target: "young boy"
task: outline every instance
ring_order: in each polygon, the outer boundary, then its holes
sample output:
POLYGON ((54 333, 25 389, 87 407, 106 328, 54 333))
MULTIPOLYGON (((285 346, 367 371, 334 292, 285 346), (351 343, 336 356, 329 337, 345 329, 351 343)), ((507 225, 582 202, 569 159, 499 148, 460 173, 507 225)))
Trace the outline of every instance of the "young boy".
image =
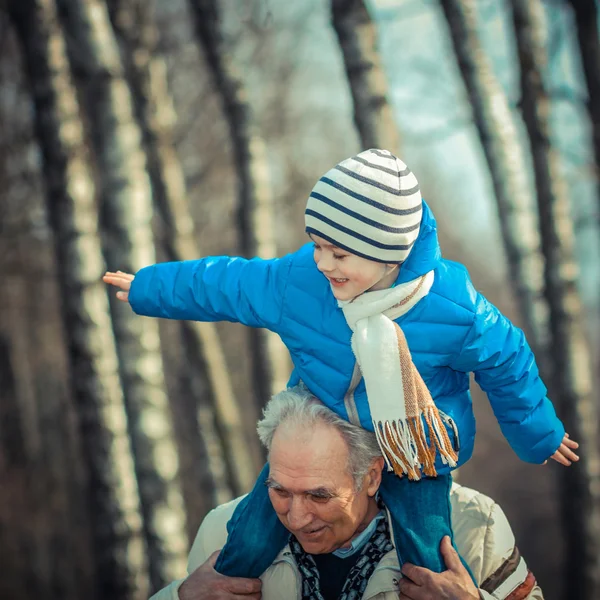
MULTIPOLYGON (((474 289, 464 266, 441 258, 434 217, 422 199, 417 180, 405 164, 386 150, 371 149, 340 163, 321 178, 310 193, 304 220, 311 242, 285 258, 266 260, 223 256, 145 267, 135 276, 108 272, 103 280, 121 288, 116 296, 129 302, 136 313, 149 316, 202 321, 230 320, 277 332, 289 350, 295 367, 289 385, 303 382, 312 393, 343 418, 376 432, 389 469, 381 487, 382 498, 393 518, 394 536, 400 560, 441 572, 446 569, 438 548, 443 535, 452 535, 449 505, 450 471, 471 458, 476 430, 468 384, 470 371, 487 394, 505 437, 522 460, 542 464, 550 457, 566 466, 579 459, 573 451, 578 445, 569 439, 554 411, 523 333, 474 289)), ((228 526, 229 538, 216 566, 222 574, 258 578, 287 542, 287 533, 272 510, 264 483, 269 472, 266 466, 252 492, 239 506, 228 526)))

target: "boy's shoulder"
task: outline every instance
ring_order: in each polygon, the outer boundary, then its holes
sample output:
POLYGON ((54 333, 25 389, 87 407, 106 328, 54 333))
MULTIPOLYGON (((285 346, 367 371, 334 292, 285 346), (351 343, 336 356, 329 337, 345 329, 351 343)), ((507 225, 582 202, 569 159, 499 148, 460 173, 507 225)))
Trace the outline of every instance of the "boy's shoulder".
POLYGON ((445 259, 442 259, 438 264, 434 272, 435 273, 434 282, 430 292, 442 303, 447 303, 474 315, 477 311, 477 307, 481 297, 472 282, 467 268, 461 263, 445 259))
POLYGON ((291 278, 300 282, 301 287, 310 287, 318 283, 323 284, 327 282, 318 270, 314 260, 314 243, 307 243, 294 252, 288 254, 285 258, 289 263, 289 273, 291 278))
POLYGON ((312 242, 308 242, 287 256, 290 261, 293 268, 309 268, 317 270, 314 260, 314 245, 312 242))
MULTIPOLYGON (((301 298, 300 302, 302 302, 305 294, 322 300, 329 288, 326 278, 320 273, 316 266, 314 259, 314 243, 307 243, 294 252, 283 257, 287 265, 285 270, 286 276, 286 288, 292 297, 301 298), (303 296, 296 296, 299 292, 303 296)), ((330 299, 333 301, 333 295, 330 299)))

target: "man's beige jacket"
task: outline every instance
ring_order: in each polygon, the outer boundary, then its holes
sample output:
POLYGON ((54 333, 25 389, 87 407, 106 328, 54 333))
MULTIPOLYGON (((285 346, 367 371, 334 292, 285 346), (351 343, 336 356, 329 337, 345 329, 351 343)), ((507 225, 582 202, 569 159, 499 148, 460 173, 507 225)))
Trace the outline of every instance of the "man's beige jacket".
MULTIPOLYGON (((474 490, 454 484, 451 493, 453 528, 457 547, 479 583, 481 598, 485 600, 543 600, 543 594, 516 548, 513 532, 501 508, 490 498, 474 490)), ((188 575, 205 562, 212 553, 223 546, 227 538, 226 525, 241 497, 213 510, 207 515, 199 529, 188 558, 188 575)), ((287 546, 279 554, 269 569, 262 576, 262 600, 301 600, 301 577, 287 546)), ((369 581, 362 600, 398 600, 398 582, 401 576, 395 549, 382 558, 369 581)), ((150 600, 178 600, 178 590, 184 578, 172 583, 153 596, 150 600)))

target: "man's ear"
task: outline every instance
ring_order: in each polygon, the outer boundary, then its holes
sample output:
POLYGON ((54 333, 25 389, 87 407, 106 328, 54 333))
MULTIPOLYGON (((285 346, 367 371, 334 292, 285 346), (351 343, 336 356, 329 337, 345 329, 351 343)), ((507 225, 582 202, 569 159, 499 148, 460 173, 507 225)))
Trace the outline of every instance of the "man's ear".
POLYGON ((367 486, 367 492, 369 496, 375 496, 380 486, 381 482, 382 474, 385 464, 383 457, 379 457, 373 461, 372 465, 367 475, 366 488, 367 486))

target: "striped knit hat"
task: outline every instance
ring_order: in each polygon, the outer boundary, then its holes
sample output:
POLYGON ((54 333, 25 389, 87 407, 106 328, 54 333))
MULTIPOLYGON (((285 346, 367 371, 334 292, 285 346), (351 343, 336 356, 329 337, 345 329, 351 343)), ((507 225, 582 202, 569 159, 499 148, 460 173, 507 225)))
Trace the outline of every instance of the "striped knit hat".
POLYGON ((401 263, 405 261, 418 236, 422 214, 422 199, 416 177, 402 161, 386 150, 371 149, 343 161, 325 174, 315 185, 309 197, 305 213, 306 233, 314 234, 351 253, 374 261, 386 263, 401 263))

